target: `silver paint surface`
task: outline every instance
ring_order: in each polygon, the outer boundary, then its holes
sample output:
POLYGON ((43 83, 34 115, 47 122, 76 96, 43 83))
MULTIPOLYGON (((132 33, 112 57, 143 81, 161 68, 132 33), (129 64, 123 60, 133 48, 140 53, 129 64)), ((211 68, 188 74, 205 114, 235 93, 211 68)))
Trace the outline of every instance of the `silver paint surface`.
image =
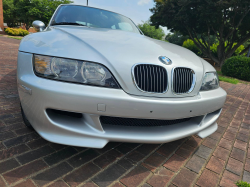
POLYGON ((46 28, 45 24, 41 21, 36 20, 36 21, 33 22, 32 25, 35 29, 37 32, 41 32, 44 31, 45 27, 46 28))

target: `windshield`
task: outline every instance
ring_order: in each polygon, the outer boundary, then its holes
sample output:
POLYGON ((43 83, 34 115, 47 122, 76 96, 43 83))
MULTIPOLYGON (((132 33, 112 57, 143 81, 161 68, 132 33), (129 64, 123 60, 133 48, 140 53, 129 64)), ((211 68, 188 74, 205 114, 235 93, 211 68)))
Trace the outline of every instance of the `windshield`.
POLYGON ((138 33, 140 33, 138 29, 132 21, 128 18, 119 14, 112 12, 100 9, 82 6, 72 5, 62 5, 58 10, 52 20, 51 25, 68 25, 85 26, 99 28, 103 28, 120 30, 138 33))

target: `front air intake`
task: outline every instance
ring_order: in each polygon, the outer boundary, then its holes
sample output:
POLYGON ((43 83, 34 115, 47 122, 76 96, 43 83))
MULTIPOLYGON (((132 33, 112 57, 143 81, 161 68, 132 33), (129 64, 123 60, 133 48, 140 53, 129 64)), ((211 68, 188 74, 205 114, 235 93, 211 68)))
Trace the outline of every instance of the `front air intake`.
POLYGON ((191 118, 180 119, 172 120, 165 120, 149 119, 145 119, 127 118, 113 117, 105 116, 101 116, 100 119, 101 124, 103 125, 107 125, 124 126, 133 126, 148 127, 165 126, 173 125, 189 121, 191 118))
POLYGON ((161 66, 145 64, 139 64, 134 67, 132 71, 135 84, 140 91, 151 93, 163 93, 167 91, 168 85, 168 81, 167 72, 165 68, 161 66))
POLYGON ((172 89, 175 94, 186 94, 192 92, 194 88, 196 79, 195 78, 195 73, 192 69, 180 67, 173 69, 172 76, 172 89))

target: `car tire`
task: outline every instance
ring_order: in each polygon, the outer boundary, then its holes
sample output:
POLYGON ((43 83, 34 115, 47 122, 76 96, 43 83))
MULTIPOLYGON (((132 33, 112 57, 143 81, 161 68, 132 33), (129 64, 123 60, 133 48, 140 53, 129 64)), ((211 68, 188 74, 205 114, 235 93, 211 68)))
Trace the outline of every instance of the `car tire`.
POLYGON ((24 112, 22 108, 22 105, 21 108, 21 112, 24 123, 28 128, 33 129, 32 125, 30 123, 26 117, 24 112))

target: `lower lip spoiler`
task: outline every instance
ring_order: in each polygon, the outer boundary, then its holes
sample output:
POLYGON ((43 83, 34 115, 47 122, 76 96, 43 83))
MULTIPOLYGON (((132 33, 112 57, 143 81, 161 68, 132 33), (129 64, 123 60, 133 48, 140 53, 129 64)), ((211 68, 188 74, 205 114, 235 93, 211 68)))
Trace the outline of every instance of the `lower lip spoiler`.
MULTIPOLYGON (((204 138, 210 135, 216 131, 218 127, 216 121, 221 113, 221 109, 203 116, 194 117, 193 119, 188 122, 167 126, 155 127, 140 127, 120 126, 116 127, 109 125, 104 127, 104 132, 97 131, 90 126, 86 124, 82 125, 82 129, 74 129, 80 126, 77 125, 77 121, 69 123, 69 121, 65 121, 65 119, 61 119, 49 116, 48 117, 49 122, 53 128, 50 128, 53 130, 47 132, 39 131, 38 132, 41 136, 49 141, 57 143, 61 143, 69 145, 88 147, 98 148, 102 148, 109 142, 116 141, 120 142, 147 143, 165 143, 173 141, 187 137, 196 134, 200 137, 204 138)), ((90 114, 82 114, 85 116, 90 114)))

